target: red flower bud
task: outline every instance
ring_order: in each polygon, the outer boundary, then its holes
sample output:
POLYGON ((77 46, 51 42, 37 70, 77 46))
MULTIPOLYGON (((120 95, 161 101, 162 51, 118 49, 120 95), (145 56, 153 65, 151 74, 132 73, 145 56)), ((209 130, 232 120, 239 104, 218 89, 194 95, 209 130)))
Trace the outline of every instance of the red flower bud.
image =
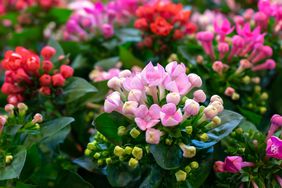
POLYGON ((45 73, 48 73, 51 69, 52 71, 53 65, 53 63, 51 61, 47 60, 43 61, 43 66, 42 67, 45 73))
POLYGON ((26 69, 31 72, 36 73, 37 73, 40 67, 40 65, 39 58, 36 56, 32 56, 28 58, 26 64, 26 69))
POLYGON ((47 74, 44 74, 40 77, 39 82, 40 80, 40 85, 43 86, 49 86, 50 85, 52 80, 51 76, 47 74))
POLYGON ((10 104, 17 105, 18 103, 23 101, 23 97, 22 96, 18 94, 19 95, 9 95, 7 98, 8 103, 10 104))
POLYGON ((45 60, 48 60, 53 57, 56 53, 56 49, 50 46, 46 46, 41 50, 41 54, 45 60))
POLYGON ((48 87, 44 86, 40 88, 39 91, 41 94, 46 95, 50 95, 51 93, 51 89, 48 87))
POLYGON ((73 76, 74 71, 72 67, 67 65, 63 65, 60 67, 60 71, 61 75, 65 78, 68 78, 73 76))
POLYGON ((52 80, 53 86, 62 86, 60 87, 64 86, 65 80, 65 79, 62 75, 58 73, 59 74, 56 74, 52 76, 52 80))

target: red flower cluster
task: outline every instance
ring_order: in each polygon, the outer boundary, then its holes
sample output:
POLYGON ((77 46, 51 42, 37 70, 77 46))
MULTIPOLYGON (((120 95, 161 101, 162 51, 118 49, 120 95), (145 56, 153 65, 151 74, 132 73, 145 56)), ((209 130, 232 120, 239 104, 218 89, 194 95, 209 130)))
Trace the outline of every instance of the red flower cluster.
MULTIPOLYGON (((182 39, 185 34, 190 34, 196 31, 196 26, 192 23, 189 20, 191 12, 187 10, 183 10, 182 4, 176 4, 169 2, 167 3, 159 2, 154 4, 148 4, 139 7, 136 11, 136 16, 139 18, 135 22, 135 28, 143 31, 146 39, 147 37, 154 35, 166 37, 171 36, 175 40, 182 39)), ((147 45, 152 43, 144 42, 144 46, 151 47, 147 45)))
POLYGON ((8 95, 8 103, 12 104, 16 104, 23 101, 27 97, 32 97, 34 91, 39 92, 45 95, 49 95, 54 92, 60 87, 64 86, 65 80, 73 75, 73 68, 67 65, 62 65, 58 71, 53 68, 53 64, 50 60, 56 53, 55 49, 49 46, 45 46, 41 51, 41 56, 45 59, 41 62, 39 56, 33 52, 22 47, 17 47, 14 52, 13 50, 6 51, 4 58, 1 63, 3 68, 5 69, 5 79, 4 83, 1 88, 2 93, 8 95))

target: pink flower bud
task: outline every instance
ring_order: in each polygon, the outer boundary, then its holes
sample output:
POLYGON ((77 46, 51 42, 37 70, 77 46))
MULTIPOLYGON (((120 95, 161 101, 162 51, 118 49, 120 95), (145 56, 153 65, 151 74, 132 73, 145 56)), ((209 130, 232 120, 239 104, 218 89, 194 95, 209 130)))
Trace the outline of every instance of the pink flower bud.
POLYGON ((155 68, 151 62, 143 69, 143 71, 141 73, 142 80, 146 83, 151 87, 152 86, 157 86, 161 85, 165 77, 165 71, 163 67, 159 64, 158 64, 155 68))
POLYGON ((130 77, 132 73, 131 72, 130 70, 124 70, 120 72, 119 75, 120 78, 130 77))
POLYGON ((276 114, 272 116, 271 121, 271 125, 269 129, 268 134, 266 139, 268 140, 272 135, 274 135, 275 132, 282 127, 282 116, 281 116, 277 114, 276 114))
POLYGON ((224 108, 222 104, 218 101, 213 101, 215 102, 210 103, 210 105, 216 108, 218 113, 222 112, 224 108))
POLYGON ((121 81, 118 77, 114 77, 112 78, 108 81, 107 86, 112 89, 116 90, 120 89, 121 85, 121 81))
POLYGON ((111 37, 114 33, 114 29, 112 25, 107 24, 103 24, 101 30, 102 28, 102 31, 103 35, 107 38, 111 37))
POLYGON ((188 79, 192 86, 193 87, 201 87, 202 85, 202 81, 200 77, 196 74, 192 73, 191 72, 188 76, 188 79))
POLYGON ((194 92, 193 95, 194 96, 193 100, 195 100, 197 102, 202 103, 206 101, 206 95, 203 90, 198 90, 194 92))
POLYGON ((33 124, 38 123, 44 122, 43 121, 43 116, 41 114, 37 113, 36 113, 33 118, 32 122, 33 124))
POLYGON ((185 105, 183 110, 184 110, 185 115, 189 117, 190 116, 192 115, 193 116, 198 114, 199 112, 200 107, 199 103, 198 103, 195 101, 191 99, 188 99, 185 101, 185 105))
POLYGON ((52 82, 53 86, 55 86, 56 88, 56 86, 60 87, 64 86, 65 82, 65 78, 60 74, 58 73, 52 76, 52 82))
POLYGON ((74 73, 74 71, 72 67, 67 65, 62 65, 60 68, 60 72, 61 74, 65 79, 68 78, 72 77, 74 73))
POLYGON ((267 60, 263 63, 259 65, 254 66, 252 69, 252 71, 268 70, 270 70, 275 69, 276 65, 276 62, 274 60, 270 59, 267 60))
POLYGON ((224 172, 224 162, 220 161, 217 161, 215 162, 213 167, 215 172, 224 172))
POLYGON ((218 113, 218 112, 217 108, 212 105, 210 105, 204 109, 204 113, 206 118, 209 119, 211 119, 215 117, 218 113))
POLYGON ((6 125, 7 120, 8 119, 4 116, 0 115, 0 136, 4 128, 5 123, 6 125))
POLYGON ((161 135, 161 131, 157 129, 152 128, 148 128, 150 129, 147 129, 146 134, 146 142, 150 144, 159 144, 161 135))
POLYGON ((228 43, 224 42, 220 42, 218 45, 218 50, 220 54, 220 59, 224 58, 225 54, 228 53, 229 49, 229 47, 228 43))
POLYGON ((220 61, 215 61, 212 66, 212 69, 216 72, 221 75, 222 74, 224 69, 225 69, 226 65, 225 65, 220 61))
POLYGON ((223 101, 221 97, 217 95, 213 95, 210 100, 210 104, 211 103, 215 101, 219 101, 222 105, 223 103, 223 101))
POLYGON ((179 93, 173 92, 174 93, 169 93, 166 97, 167 104, 168 103, 172 103, 176 105, 180 102, 181 97, 179 93))
POLYGON ((224 93, 225 95, 230 97, 235 93, 235 89, 231 87, 227 87, 224 93))
POLYGON ((56 53, 56 49, 50 46, 46 46, 41 50, 41 54, 44 59, 47 60, 51 59, 56 53))
POLYGON ((211 42, 213 40, 214 36, 214 34, 212 32, 208 31, 205 31, 197 33, 196 37, 197 39, 198 40, 204 42, 211 42))
POLYGON ((178 125, 182 120, 183 119, 181 111, 181 109, 178 109, 177 111, 176 105, 172 103, 169 103, 162 106, 160 114, 160 118, 163 126, 170 127, 178 125))
POLYGON ((107 97, 104 104, 104 111, 108 113, 110 113, 121 108, 122 103, 121 100, 120 93, 116 91, 114 92, 108 96, 107 97))
POLYGON ((244 167, 249 167, 254 166, 254 163, 248 162, 243 162, 243 161, 242 157, 238 156, 228 156, 227 158, 226 156, 224 163, 225 163, 224 168, 225 171, 228 172, 233 173, 237 173, 244 167))
POLYGON ((129 101, 125 102, 122 109, 122 113, 125 114, 129 115, 133 115, 138 106, 138 102, 134 101, 129 101))
POLYGON ((9 104, 5 105, 5 110, 7 113, 11 113, 12 112, 13 113, 14 108, 15 108, 13 104, 9 104))
POLYGON ((130 91, 128 95, 128 100, 131 101, 141 102, 144 96, 144 93, 140 90, 134 89, 130 91))

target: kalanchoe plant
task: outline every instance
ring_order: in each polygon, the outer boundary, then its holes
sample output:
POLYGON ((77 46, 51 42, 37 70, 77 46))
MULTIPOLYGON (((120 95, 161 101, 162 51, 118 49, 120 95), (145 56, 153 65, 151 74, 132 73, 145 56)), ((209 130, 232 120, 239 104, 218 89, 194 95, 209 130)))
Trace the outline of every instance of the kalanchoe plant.
POLYGON ((73 76, 73 68, 67 65, 61 63, 67 60, 65 60, 64 56, 56 56, 56 49, 50 46, 45 46, 41 51, 41 58, 33 52, 22 47, 17 47, 15 51, 10 50, 5 53, 5 56, 1 63, 5 70, 5 79, 3 84, 1 88, 2 93, 8 95, 7 99, 8 103, 16 105, 20 102, 33 100, 38 99, 42 96, 47 96, 51 101, 55 102, 62 93, 63 92, 62 87, 64 86, 67 79, 73 76), (57 61, 63 65, 54 64, 53 62, 57 62, 57 61))
POLYGON ((274 115, 271 120, 271 125, 267 137, 264 134, 252 129, 245 131, 241 128, 236 129, 227 140, 225 144, 226 148, 226 153, 233 156, 226 157, 224 162, 220 161, 215 161, 214 168, 217 173, 217 179, 218 177, 217 186, 220 187, 226 187, 226 182, 233 187, 255 187, 253 188, 262 187, 282 187, 282 168, 281 166, 282 152, 281 148, 282 142, 278 135, 279 135, 282 124, 282 116, 278 115, 274 115))
POLYGON ((209 57, 198 56, 197 61, 196 70, 207 75, 208 79, 206 85, 210 91, 218 90, 220 95, 232 102, 236 108, 235 109, 244 113, 245 109, 264 114, 267 110, 267 105, 268 93, 263 90, 261 86, 261 75, 269 75, 271 71, 276 67, 276 62, 271 58, 273 51, 271 47, 264 44, 264 38, 265 34, 261 33, 260 27, 256 27, 252 30, 250 25, 247 23, 243 26, 237 25, 235 33, 235 26, 234 28, 226 18, 221 22, 215 21, 214 26, 215 33, 208 31, 198 32, 196 38, 203 48, 204 52, 209 57))
MULTIPOLYGON (((229 134, 242 120, 241 115, 228 111, 223 111, 223 100, 215 94, 208 102, 204 91, 198 88, 202 86, 202 80, 198 75, 191 73, 187 75, 185 65, 171 62, 165 68, 160 65, 154 66, 150 62, 141 72, 133 73, 128 70, 121 71, 118 76, 114 77, 108 81, 108 86, 114 90, 106 99, 104 105, 105 112, 95 119, 95 125, 97 130, 87 147, 84 154, 93 160, 95 168, 106 175, 111 185, 120 187, 129 186, 175 187, 177 185, 199 187, 208 175, 210 171, 213 155, 213 145, 229 134), (204 102, 209 105, 204 106, 204 102)), ((93 169, 90 165, 88 169, 93 169)))
POLYGON ((187 34, 191 34, 195 32, 196 26, 192 23, 189 20, 191 12, 190 10, 185 10, 181 3, 164 2, 158 1, 157 2, 148 4, 141 6, 136 10, 137 19, 135 20, 134 27, 142 31, 143 40, 137 44, 141 48, 148 48, 152 50, 155 54, 162 55, 163 53, 168 54, 172 52, 176 47, 175 43, 183 39, 187 34))

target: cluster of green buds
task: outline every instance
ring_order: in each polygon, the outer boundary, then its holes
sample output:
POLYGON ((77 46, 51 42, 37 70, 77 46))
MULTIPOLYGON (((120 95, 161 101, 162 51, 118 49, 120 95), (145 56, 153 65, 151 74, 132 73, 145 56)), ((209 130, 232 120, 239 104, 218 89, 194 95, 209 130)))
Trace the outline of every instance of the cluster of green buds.
POLYGON ((91 157, 95 161, 96 161, 99 166, 103 166, 121 162, 127 162, 129 167, 134 168, 138 166, 139 162, 148 151, 148 148, 140 147, 142 146, 133 145, 127 144, 129 145, 123 146, 115 145, 109 142, 101 133, 97 132, 94 136, 93 138, 94 138, 92 142, 88 143, 87 147, 85 151, 85 155, 91 157))
POLYGON ((184 181, 186 180, 188 176, 193 174, 193 170, 195 170, 199 168, 199 163, 196 161, 194 161, 192 162, 186 166, 185 167, 184 169, 179 169, 175 174, 176 180, 179 182, 184 181))
POLYGON ((5 165, 11 164, 13 160, 13 149, 20 145, 24 144, 24 137, 21 135, 39 133, 40 125, 43 121, 43 116, 38 113, 33 116, 33 118, 28 118, 29 116, 27 115, 28 107, 23 103, 18 103, 17 106, 11 104, 7 104, 4 108, 6 113, 0 116, 0 157, 5 165))

